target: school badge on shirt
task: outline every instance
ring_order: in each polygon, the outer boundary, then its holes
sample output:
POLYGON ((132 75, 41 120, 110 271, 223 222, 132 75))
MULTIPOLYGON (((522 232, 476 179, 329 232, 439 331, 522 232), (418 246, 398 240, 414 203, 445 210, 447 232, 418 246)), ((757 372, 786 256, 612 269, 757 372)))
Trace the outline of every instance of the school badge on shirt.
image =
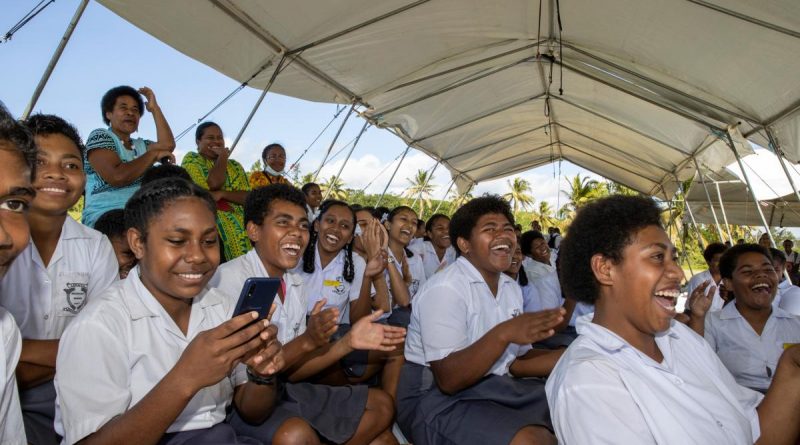
POLYGON ((71 283, 67 282, 65 288, 63 289, 66 295, 66 301, 67 305, 62 310, 73 314, 77 314, 87 302, 87 297, 88 283, 83 283, 79 282, 71 283))
POLYGON ((345 295, 346 291, 344 284, 344 278, 340 275, 334 280, 324 280, 323 285, 326 287, 331 287, 333 292, 339 296, 345 295))

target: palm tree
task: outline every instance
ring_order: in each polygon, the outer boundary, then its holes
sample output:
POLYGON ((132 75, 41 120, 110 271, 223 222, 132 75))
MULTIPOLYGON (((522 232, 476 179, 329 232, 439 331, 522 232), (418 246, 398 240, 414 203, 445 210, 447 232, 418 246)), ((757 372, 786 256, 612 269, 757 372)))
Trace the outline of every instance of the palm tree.
POLYGON ((514 213, 518 211, 520 206, 525 209, 533 205, 535 199, 529 194, 532 190, 529 182, 523 178, 515 177, 512 182, 508 180, 507 182, 511 191, 503 195, 503 198, 512 204, 514 213))
MULTIPOLYGON (((419 217, 422 218, 425 212, 425 209, 431 206, 432 193, 436 187, 432 182, 433 178, 427 171, 421 169, 417 171, 415 178, 406 178, 410 185, 408 189, 403 194, 404 197, 420 201, 420 213, 419 217)), ((412 208, 414 204, 412 203, 412 208)))
POLYGON ((339 178, 334 177, 336 176, 331 176, 329 180, 324 181, 320 184, 320 188, 322 192, 323 196, 325 196, 329 199, 346 200, 347 196, 347 192, 345 189, 343 181, 339 178), (330 190, 330 193, 327 191, 330 190))
POLYGON ((539 220, 542 227, 553 227, 557 225, 557 221, 554 217, 554 213, 552 208, 549 202, 545 201, 540 201, 538 208, 533 211, 533 216, 535 220, 539 220))
POLYGON ((263 165, 261 160, 260 159, 253 163, 248 173, 260 172, 263 171, 263 165))
POLYGON ((569 181, 569 191, 560 191, 567 198, 568 202, 560 211, 566 216, 573 216, 577 209, 595 199, 608 193, 606 186, 596 180, 576 174, 576 176, 569 181))
POLYGON ((640 194, 639 192, 635 190, 617 182, 613 181, 608 181, 606 186, 609 194, 614 195, 616 194, 630 196, 636 196, 640 194))
POLYGON ((299 186, 301 186, 308 183, 313 183, 314 181, 314 174, 312 171, 301 176, 300 177, 298 181, 299 186))
POLYGON ((464 193, 460 193, 456 190, 453 190, 450 194, 450 198, 451 208, 453 212, 465 204, 469 201, 474 197, 471 192, 474 186, 472 184, 464 193))

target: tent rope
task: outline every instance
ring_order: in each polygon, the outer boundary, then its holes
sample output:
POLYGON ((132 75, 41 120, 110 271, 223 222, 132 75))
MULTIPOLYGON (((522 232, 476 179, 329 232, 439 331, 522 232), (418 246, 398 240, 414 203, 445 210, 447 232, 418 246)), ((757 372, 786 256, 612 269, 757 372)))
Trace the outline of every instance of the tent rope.
POLYGON ((389 163, 371 180, 369 182, 362 190, 362 192, 365 192, 367 188, 369 188, 373 183, 376 180, 396 161, 405 153, 405 149, 398 155, 389 163))
POLYGON ((337 104, 337 109, 333 117, 301 154, 295 162, 291 164, 291 168, 298 166, 300 161, 318 140, 330 126, 347 107, 348 106, 343 106, 340 108, 337 104))
POLYGON ((55 0, 41 0, 36 6, 24 16, 3 35, 1 43, 5 43, 9 41, 14 37, 12 36, 46 8, 55 2, 55 0))

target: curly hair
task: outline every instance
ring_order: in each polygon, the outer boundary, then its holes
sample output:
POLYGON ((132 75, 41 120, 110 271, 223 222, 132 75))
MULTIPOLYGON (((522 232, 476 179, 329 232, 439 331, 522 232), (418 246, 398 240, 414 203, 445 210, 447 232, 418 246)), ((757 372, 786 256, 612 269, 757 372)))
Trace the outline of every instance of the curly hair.
POLYGON ((19 151, 31 171, 31 178, 35 178, 35 170, 37 154, 37 150, 34 143, 33 137, 28 129, 23 125, 14 119, 1 101, 0 103, 0 141, 6 141, 19 151))
MULTIPOLYGON (((316 242, 319 236, 317 231, 312 228, 310 231, 309 241, 304 252, 302 262, 302 268, 305 273, 314 273, 315 269, 315 259, 317 247, 316 242)), ((345 256, 343 272, 343 277, 348 283, 352 283, 355 276, 352 249, 353 239, 344 246, 345 256)), ((317 221, 321 221, 323 216, 333 207, 338 206, 347 208, 352 213, 353 231, 355 230, 356 222, 355 213, 349 205, 345 202, 331 199, 323 202, 320 206, 319 216, 317 217, 317 221)))
POLYGON ((147 235, 148 224, 151 220, 161 214, 166 207, 177 199, 188 197, 196 197, 204 201, 211 213, 215 216, 216 206, 209 192, 193 183, 180 178, 172 178, 159 179, 142 186, 127 202, 124 209, 125 229, 133 228, 139 231, 144 239, 147 235))
POLYGON ((55 134, 59 134, 67 138, 74 143, 82 158, 85 148, 78 131, 74 126, 65 120, 55 115, 43 114, 39 113, 31 116, 22 122, 29 130, 34 137, 39 136, 49 136, 55 134))
POLYGON ((703 252, 704 260, 708 263, 710 263, 714 255, 720 254, 725 252, 728 248, 725 244, 720 243, 711 243, 707 245, 703 252))
POLYGON ((269 212, 272 202, 278 200, 282 200, 296 205, 306 211, 306 206, 305 195, 298 189, 292 185, 284 184, 273 184, 257 188, 248 193, 244 207, 244 223, 252 222, 258 225, 262 225, 265 217, 269 212))
POLYGON ((537 239, 545 239, 544 235, 540 232, 535 230, 531 230, 523 233, 520 238, 519 243, 520 241, 521 248, 523 255, 530 256, 532 255, 532 250, 531 246, 533 241, 537 239))
POLYGON ((771 263, 773 259, 769 249, 757 244, 740 244, 729 248, 723 255, 720 260, 720 274, 722 278, 732 279, 733 272, 736 268, 739 257, 747 253, 756 253, 764 255, 771 263))
POLYGON ((559 257, 561 261, 560 279, 565 295, 569 295, 580 301, 593 304, 599 296, 600 286, 594 275, 591 265, 591 258, 598 253, 618 264, 623 258, 623 249, 632 242, 635 235, 642 229, 649 226, 662 227, 659 208, 655 201, 648 197, 615 195, 592 202, 579 210, 569 229, 569 234, 563 240, 560 246, 559 257))
POLYGON ((170 164, 163 164, 151 167, 145 171, 141 178, 141 185, 143 186, 149 183, 160 179, 169 178, 179 178, 191 182, 193 182, 188 172, 181 166, 170 164))
POLYGON ((505 216, 511 225, 515 224, 514 216, 507 201, 503 200, 499 195, 488 195, 488 194, 471 200, 459 208, 453 215, 450 222, 449 231, 451 242, 458 257, 462 255, 457 242, 459 238, 470 239, 471 233, 477 222, 480 217, 487 214, 501 214, 505 216))
POLYGON ((139 110, 139 114, 140 118, 144 114, 145 110, 143 99, 137 90, 129 86, 117 86, 107 91, 103 96, 101 100, 101 113, 103 122, 108 125, 110 122, 106 115, 107 112, 112 112, 118 98, 124 96, 128 96, 134 99, 137 103, 139 110))

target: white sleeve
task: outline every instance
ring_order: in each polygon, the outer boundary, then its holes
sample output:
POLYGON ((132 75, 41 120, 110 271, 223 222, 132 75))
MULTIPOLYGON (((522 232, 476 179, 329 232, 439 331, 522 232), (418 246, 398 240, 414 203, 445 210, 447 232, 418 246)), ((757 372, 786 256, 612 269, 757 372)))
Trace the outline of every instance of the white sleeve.
POLYGON ((16 368, 21 351, 21 336, 12 315, 4 309, 0 307, 0 329, 2 334, 0 348, 0 358, 3 362, 4 369, 0 370, 1 381, 0 394, 0 443, 5 444, 23 445, 27 443, 22 417, 15 373, 16 368))
POLYGON ((110 420, 126 412, 129 408, 132 397, 130 390, 130 367, 128 361, 128 347, 122 337, 122 333, 114 331, 98 320, 84 319, 71 324, 60 339, 57 360, 57 373, 55 379, 59 410, 65 435, 63 444, 73 444, 97 431, 110 420))
POLYGON ((465 348, 470 345, 468 335, 468 309, 464 297, 455 289, 440 281, 442 283, 426 288, 424 298, 418 298, 415 302, 418 311, 420 324, 419 328, 425 362, 437 361, 446 357, 451 353, 465 348))
POLYGON ((523 304, 523 312, 537 312, 542 310, 542 304, 540 295, 538 289, 530 283, 523 287, 522 286, 523 304))
POLYGON ((366 264, 364 260, 359 255, 354 253, 353 255, 354 277, 349 289, 349 302, 356 301, 359 297, 361 288, 363 281, 366 268, 366 264))
POLYGON ((91 301, 119 279, 119 266, 111 243, 104 234, 98 241, 95 252, 91 269, 91 276, 88 284, 87 297, 91 301))
POLYGON ((639 407, 627 389, 618 372, 611 364, 597 361, 573 362, 567 371, 567 375, 559 379, 547 393, 554 429, 559 442, 563 444, 656 444, 655 440, 639 407))
POLYGON ((713 321, 714 315, 707 313, 704 323, 704 338, 708 343, 713 351, 716 353, 717 349, 716 341, 717 331, 717 324, 713 321))

